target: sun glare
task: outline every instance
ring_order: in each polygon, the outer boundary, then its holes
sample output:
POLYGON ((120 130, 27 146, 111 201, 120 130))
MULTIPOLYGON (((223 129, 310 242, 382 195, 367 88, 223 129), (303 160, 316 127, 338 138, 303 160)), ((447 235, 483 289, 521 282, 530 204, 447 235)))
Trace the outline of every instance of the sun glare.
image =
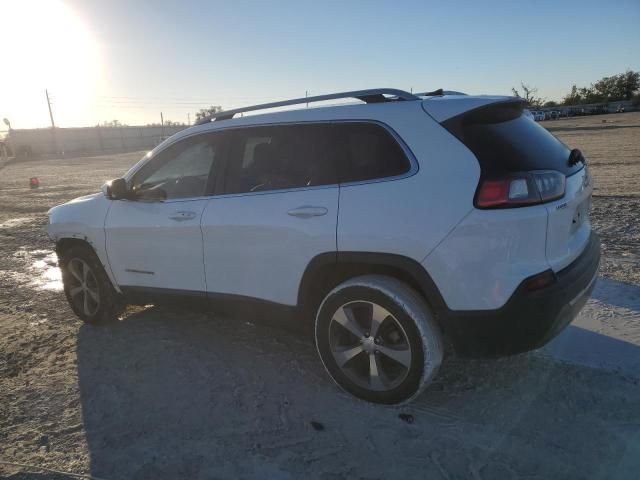
POLYGON ((3 17, 4 61, 3 74, 0 80, 0 109, 12 112, 11 122, 15 128, 45 125, 49 123, 44 91, 48 89, 52 98, 56 124, 67 126, 77 125, 90 109, 90 101, 100 79, 100 67, 98 46, 93 36, 81 19, 70 7, 57 0, 5 0, 0 2, 0 11, 3 17))

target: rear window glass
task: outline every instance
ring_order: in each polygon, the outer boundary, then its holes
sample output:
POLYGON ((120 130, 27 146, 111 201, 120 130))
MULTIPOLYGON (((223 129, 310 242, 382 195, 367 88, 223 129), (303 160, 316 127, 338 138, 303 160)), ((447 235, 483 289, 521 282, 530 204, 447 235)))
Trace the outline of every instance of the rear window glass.
POLYGON ((571 150, 543 127, 524 114, 522 103, 508 103, 479 108, 445 121, 443 125, 472 151, 478 159, 483 175, 487 176, 509 172, 552 169, 570 175, 581 169, 583 164, 569 166, 568 161, 571 150))

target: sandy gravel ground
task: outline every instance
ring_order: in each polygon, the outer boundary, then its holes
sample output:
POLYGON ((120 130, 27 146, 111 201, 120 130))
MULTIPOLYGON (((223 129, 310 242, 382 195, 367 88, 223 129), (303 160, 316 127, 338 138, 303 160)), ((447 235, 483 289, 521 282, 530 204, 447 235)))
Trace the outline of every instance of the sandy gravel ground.
POLYGON ((603 241, 604 261, 601 269, 608 277, 640 285, 640 190, 640 112, 630 112, 623 114, 615 114, 573 118, 545 122, 541 123, 572 148, 580 148, 586 157, 595 182, 592 220, 603 241))
MULTIPOLYGON (((120 322, 104 327, 85 327, 71 314, 60 288, 55 256, 43 230, 48 207, 96 190, 103 180, 120 175, 142 155, 137 153, 10 164, 0 171, 0 461, 23 463, 108 479, 253 478, 432 478, 436 479, 637 478, 640 467, 640 225, 640 114, 630 113, 544 123, 569 145, 584 150, 597 184, 591 219, 604 241, 602 276, 589 303, 574 324, 544 349, 510 358, 487 361, 457 359, 450 353, 436 381, 415 403, 403 408, 374 406, 354 399, 337 390, 325 373, 307 336, 293 325, 267 326, 258 312, 245 318, 216 318, 203 314, 155 307, 130 309, 120 322), (27 179, 36 174, 42 188, 30 191, 27 179)), ((21 479, 70 478, 0 464, 0 478, 21 479)))

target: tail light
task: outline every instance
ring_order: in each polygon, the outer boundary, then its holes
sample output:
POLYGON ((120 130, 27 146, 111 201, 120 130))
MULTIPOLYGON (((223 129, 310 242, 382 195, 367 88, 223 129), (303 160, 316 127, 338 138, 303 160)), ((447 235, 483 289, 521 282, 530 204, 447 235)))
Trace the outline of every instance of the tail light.
POLYGON ((476 196, 475 204, 476 208, 505 208, 525 206, 549 202, 564 197, 566 177, 561 172, 550 170, 541 170, 528 172, 510 173, 501 177, 491 177, 481 180, 476 196))
POLYGON ((530 277, 526 279, 523 283, 525 288, 530 291, 542 289, 554 283, 556 279, 554 272, 550 269, 530 277))

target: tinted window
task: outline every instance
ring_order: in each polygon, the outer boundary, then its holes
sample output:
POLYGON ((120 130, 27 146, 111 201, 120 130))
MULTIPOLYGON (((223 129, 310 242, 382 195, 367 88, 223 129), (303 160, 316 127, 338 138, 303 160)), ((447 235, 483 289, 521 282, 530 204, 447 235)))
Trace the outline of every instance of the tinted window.
POLYGON ((289 125, 245 128, 236 130, 233 135, 228 172, 225 182, 225 193, 241 193, 324 185, 339 183, 335 166, 335 155, 329 125, 315 125, 289 125))
POLYGON ((337 122, 333 123, 286 125, 238 129, 234 134, 230 154, 230 164, 225 186, 225 193, 241 193, 334 184, 395 176, 409 171, 411 165, 401 148, 390 134, 381 126, 367 123, 337 122))
POLYGON ((341 182, 362 181, 402 175, 410 170, 411 165, 403 150, 393 137, 386 129, 379 125, 363 123, 345 123, 341 124, 334 124, 335 142, 342 147, 339 163, 341 182))
POLYGON ((443 125, 469 148, 479 160, 483 175, 489 175, 509 172, 553 169, 569 175, 582 168, 582 164, 568 165, 570 150, 542 126, 524 114, 522 103, 503 103, 473 110, 443 122, 443 125))
POLYGON ((147 196, 157 198, 158 192, 162 193, 161 197, 169 199, 205 196, 212 185, 210 173, 214 175, 217 171, 216 165, 219 161, 222 135, 218 134, 206 134, 180 141, 161 152, 146 164, 135 174, 132 187, 141 198, 147 196))

